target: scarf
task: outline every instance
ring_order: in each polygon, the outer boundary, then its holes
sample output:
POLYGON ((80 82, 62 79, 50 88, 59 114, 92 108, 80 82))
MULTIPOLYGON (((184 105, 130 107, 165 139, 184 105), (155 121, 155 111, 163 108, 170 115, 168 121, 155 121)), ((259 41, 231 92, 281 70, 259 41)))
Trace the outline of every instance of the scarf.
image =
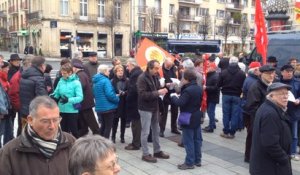
POLYGON ((61 131, 59 128, 56 138, 53 140, 47 141, 43 139, 39 136, 37 134, 30 126, 31 125, 27 125, 27 130, 26 130, 28 135, 30 139, 33 143, 34 145, 38 147, 39 150, 46 158, 50 159, 53 155, 57 148, 57 146, 61 139, 61 131))

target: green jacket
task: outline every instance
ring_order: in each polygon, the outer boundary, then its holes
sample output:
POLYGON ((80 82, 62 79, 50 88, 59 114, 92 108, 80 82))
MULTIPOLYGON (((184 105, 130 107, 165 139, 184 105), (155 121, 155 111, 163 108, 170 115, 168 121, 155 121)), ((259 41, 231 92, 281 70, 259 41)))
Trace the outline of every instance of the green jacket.
POLYGON ((58 105, 61 113, 78 113, 78 110, 73 107, 73 104, 80 103, 83 99, 83 94, 81 84, 77 75, 75 74, 73 74, 66 79, 65 80, 62 76, 60 79, 56 88, 53 93, 53 94, 56 99, 61 99, 61 98, 63 95, 67 97, 68 98, 68 102, 64 104, 62 104, 60 100, 59 100, 58 105))

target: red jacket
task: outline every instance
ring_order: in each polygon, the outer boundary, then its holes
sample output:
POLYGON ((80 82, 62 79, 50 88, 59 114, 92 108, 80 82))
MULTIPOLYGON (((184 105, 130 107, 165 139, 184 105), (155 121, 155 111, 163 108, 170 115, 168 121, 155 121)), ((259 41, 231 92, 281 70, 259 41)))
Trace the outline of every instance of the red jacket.
POLYGON ((8 92, 8 91, 10 88, 10 83, 8 81, 8 73, 3 71, 0 71, 0 82, 6 92, 8 92))
POLYGON ((19 92, 20 86, 21 72, 19 71, 17 72, 16 72, 13 76, 10 81, 10 88, 8 93, 11 103, 12 107, 17 111, 21 110, 20 109, 20 101, 19 92))

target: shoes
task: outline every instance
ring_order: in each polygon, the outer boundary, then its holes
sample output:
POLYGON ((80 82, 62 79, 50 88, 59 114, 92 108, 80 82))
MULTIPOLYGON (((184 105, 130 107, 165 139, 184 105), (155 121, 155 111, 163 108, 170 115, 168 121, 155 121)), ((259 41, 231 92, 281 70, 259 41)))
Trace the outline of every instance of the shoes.
POLYGON ((196 163, 195 166, 200 167, 203 165, 199 162, 200 163, 196 163))
POLYGON ((181 133, 176 129, 177 130, 173 130, 170 132, 176 134, 180 135, 181 133))
POLYGON ((121 143, 125 143, 125 139, 123 138, 121 138, 121 143))
POLYGON ((290 156, 291 160, 298 161, 300 160, 299 156, 294 154, 290 156))
POLYGON ((219 120, 215 118, 215 121, 216 123, 220 121, 219 120))
POLYGON ((203 129, 202 130, 207 133, 213 133, 214 131, 214 129, 211 129, 211 128, 207 126, 208 127, 206 127, 203 129))
POLYGON ((159 136, 161 137, 165 137, 164 132, 162 131, 160 131, 159 136))
POLYGON ((236 136, 229 134, 221 133, 220 136, 224 138, 231 139, 232 139, 236 136))
POLYGON ((181 142, 177 144, 179 147, 184 147, 184 146, 182 142, 181 142))
POLYGON ((191 166, 184 164, 179 164, 181 165, 177 165, 178 169, 182 170, 193 169, 194 169, 194 166, 193 165, 191 166))
POLYGON ((154 157, 164 159, 169 159, 170 157, 170 156, 162 151, 161 151, 157 153, 154 153, 154 157))
POLYGON ((140 148, 135 146, 131 144, 130 144, 126 146, 125 149, 126 150, 139 150, 140 148))
POLYGON ((126 128, 130 128, 130 122, 128 123, 126 123, 126 128))
POLYGON ((149 155, 143 156, 142 155, 142 160, 150 163, 156 163, 157 161, 157 159, 150 154, 149 155))
POLYGON ((251 160, 247 157, 245 157, 244 160, 245 163, 249 163, 250 161, 251 160))
POLYGON ((115 137, 113 137, 111 138, 113 143, 116 143, 115 137))

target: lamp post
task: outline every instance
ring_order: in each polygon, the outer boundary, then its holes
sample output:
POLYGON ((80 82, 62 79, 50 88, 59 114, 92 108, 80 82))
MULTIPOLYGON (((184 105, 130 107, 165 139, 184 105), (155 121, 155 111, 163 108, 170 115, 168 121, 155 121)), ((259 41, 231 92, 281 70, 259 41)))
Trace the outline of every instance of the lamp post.
POLYGON ((247 28, 244 26, 243 25, 241 33, 242 41, 242 52, 244 52, 244 47, 246 38, 248 34, 247 32, 247 28))

